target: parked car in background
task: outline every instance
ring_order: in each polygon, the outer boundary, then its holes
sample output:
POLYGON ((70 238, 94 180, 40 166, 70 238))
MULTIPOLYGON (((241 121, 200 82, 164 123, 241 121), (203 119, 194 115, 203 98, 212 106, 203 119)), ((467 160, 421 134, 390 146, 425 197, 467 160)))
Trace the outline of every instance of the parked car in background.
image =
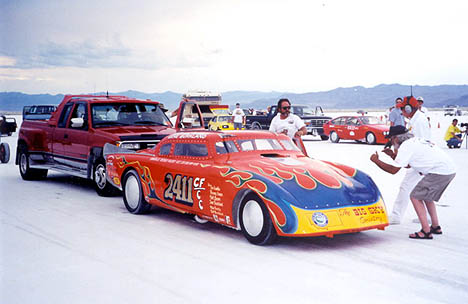
MULTIPOLYGON (((291 104, 291 113, 292 113, 300 117, 304 122, 306 126, 309 135, 320 136, 322 140, 327 140, 328 136, 324 134, 323 128, 323 124, 330 120, 332 117, 325 116, 321 107, 317 105, 314 109, 307 105, 291 104)), ((277 105, 272 105, 269 110, 269 112, 263 115, 250 115, 246 116, 246 129, 259 130, 263 129, 268 130, 271 122, 274 117, 277 113, 277 105)))
POLYGON ((458 116, 462 115, 462 111, 459 109, 457 105, 448 105, 444 107, 444 116, 458 116))
POLYGON ((50 118, 52 114, 52 113, 56 111, 57 107, 56 105, 33 105, 31 106, 24 106, 23 111, 23 120, 45 120, 50 118))
POLYGON ((378 117, 372 116, 342 116, 331 120, 324 124, 323 126, 325 134, 329 137, 332 142, 337 143, 342 139, 347 140, 353 140, 370 144, 384 144, 389 141, 385 137, 390 127, 383 122, 378 117))
POLYGON ((212 118, 208 124, 208 128, 215 131, 220 130, 234 130, 234 125, 232 121, 232 115, 216 115, 216 116, 212 118))

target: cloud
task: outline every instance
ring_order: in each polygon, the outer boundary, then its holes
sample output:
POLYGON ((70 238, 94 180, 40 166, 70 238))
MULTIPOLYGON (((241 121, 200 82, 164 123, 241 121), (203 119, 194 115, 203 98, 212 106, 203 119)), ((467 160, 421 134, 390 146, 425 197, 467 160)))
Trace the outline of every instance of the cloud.
POLYGON ((176 68, 208 67, 212 63, 212 59, 222 54, 222 50, 218 49, 199 49, 197 52, 192 49, 188 52, 184 50, 177 50, 170 54, 159 52, 157 46, 150 48, 140 49, 134 49, 124 45, 117 36, 110 41, 101 41, 88 39, 80 42, 68 43, 59 43, 50 41, 46 43, 42 43, 36 48, 23 49, 23 51, 15 54, 8 54, 8 56, 0 56, 0 67, 16 68, 21 69, 46 68, 67 67, 90 68, 128 68, 156 70, 169 67, 176 68))

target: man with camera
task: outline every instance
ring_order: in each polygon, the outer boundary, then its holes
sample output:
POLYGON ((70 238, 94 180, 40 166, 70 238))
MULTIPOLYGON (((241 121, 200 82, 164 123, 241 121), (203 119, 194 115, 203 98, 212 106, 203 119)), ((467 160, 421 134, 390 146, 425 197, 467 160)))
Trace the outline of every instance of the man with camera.
MULTIPOLYGON (((448 128, 445 134, 444 138, 447 143, 448 148, 460 148, 462 141, 462 132, 458 127, 457 125, 458 121, 457 119, 453 119, 452 123, 448 128)), ((466 127, 468 124, 462 124, 461 127, 466 127)))
POLYGON ((396 151, 388 149, 382 151, 396 161, 394 165, 386 163, 380 160, 377 152, 370 157, 371 161, 373 162, 380 168, 388 173, 395 174, 402 168, 408 167, 422 177, 412 189, 409 196, 421 224, 421 230, 409 235, 409 238, 416 239, 433 239, 432 234, 442 234, 442 230, 440 226, 434 202, 439 200, 446 189, 455 176, 455 166, 450 157, 434 144, 428 140, 418 137, 411 133, 403 126, 391 126, 388 135, 396 151), (426 215, 427 208, 432 224, 430 224, 426 215))

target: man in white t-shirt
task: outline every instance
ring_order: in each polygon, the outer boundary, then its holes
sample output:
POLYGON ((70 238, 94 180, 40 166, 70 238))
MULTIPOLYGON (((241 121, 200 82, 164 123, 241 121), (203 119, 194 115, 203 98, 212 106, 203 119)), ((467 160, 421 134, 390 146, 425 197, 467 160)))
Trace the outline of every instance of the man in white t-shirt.
MULTIPOLYGON (((409 119, 408 126, 409 131, 416 137, 426 140, 431 140, 431 132, 427 118, 419 109, 419 102, 412 96, 404 97, 402 102, 396 104, 396 108, 401 108, 403 116, 409 119)), ((405 176, 402 181, 399 190, 399 192, 395 201, 390 218, 390 224, 400 224, 403 218, 410 200, 410 192, 423 177, 417 172, 411 168, 406 170, 405 176)), ((389 154, 394 153, 391 149, 384 149, 384 153, 389 154)))
POLYGON ((448 155, 433 143, 427 140, 416 137, 401 126, 390 127, 389 136, 397 152, 390 156, 395 160, 396 166, 385 163, 380 160, 377 152, 371 156, 371 160, 380 168, 388 173, 395 174, 402 168, 409 166, 423 177, 412 190, 410 194, 410 198, 422 227, 420 231, 410 234, 409 237, 413 239, 433 239, 432 234, 442 234, 438 218, 434 201, 438 201, 448 186, 455 176, 455 165, 448 155), (426 208, 430 216, 432 224, 430 226, 426 214, 426 208))
POLYGON ((270 124, 269 131, 277 133, 282 133, 287 135, 291 138, 295 137, 299 137, 307 134, 307 130, 304 122, 297 115, 290 113, 291 105, 288 99, 284 98, 279 100, 277 105, 278 113, 272 120, 270 124))
POLYGON ((234 130, 240 130, 242 129, 244 124, 245 124, 245 114, 243 110, 241 109, 240 108, 240 104, 238 103, 236 103, 236 107, 232 113, 234 126, 234 130))

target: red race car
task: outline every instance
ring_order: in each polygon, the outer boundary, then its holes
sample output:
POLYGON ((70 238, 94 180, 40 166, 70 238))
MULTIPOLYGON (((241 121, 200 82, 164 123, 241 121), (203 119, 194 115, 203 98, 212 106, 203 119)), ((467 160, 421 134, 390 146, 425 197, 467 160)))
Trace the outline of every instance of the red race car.
POLYGON ((378 118, 374 116, 342 116, 331 120, 324 124, 323 126, 325 134, 329 137, 332 142, 336 143, 340 141, 340 139, 353 140, 360 142, 365 142, 369 144, 384 144, 388 142, 385 136, 389 130, 389 126, 384 123, 378 118))
POLYGON ((384 228, 388 223, 384 202, 378 188, 369 176, 357 169, 334 163, 313 159, 305 156, 287 136, 265 131, 187 131, 169 135, 153 148, 137 151, 126 150, 108 143, 104 149, 107 165, 107 180, 123 191, 123 200, 128 211, 135 214, 147 213, 152 205, 183 213, 193 214, 198 222, 210 221, 241 230, 250 243, 261 245, 271 243, 276 236, 313 236, 324 235, 330 237, 337 234, 384 228))

